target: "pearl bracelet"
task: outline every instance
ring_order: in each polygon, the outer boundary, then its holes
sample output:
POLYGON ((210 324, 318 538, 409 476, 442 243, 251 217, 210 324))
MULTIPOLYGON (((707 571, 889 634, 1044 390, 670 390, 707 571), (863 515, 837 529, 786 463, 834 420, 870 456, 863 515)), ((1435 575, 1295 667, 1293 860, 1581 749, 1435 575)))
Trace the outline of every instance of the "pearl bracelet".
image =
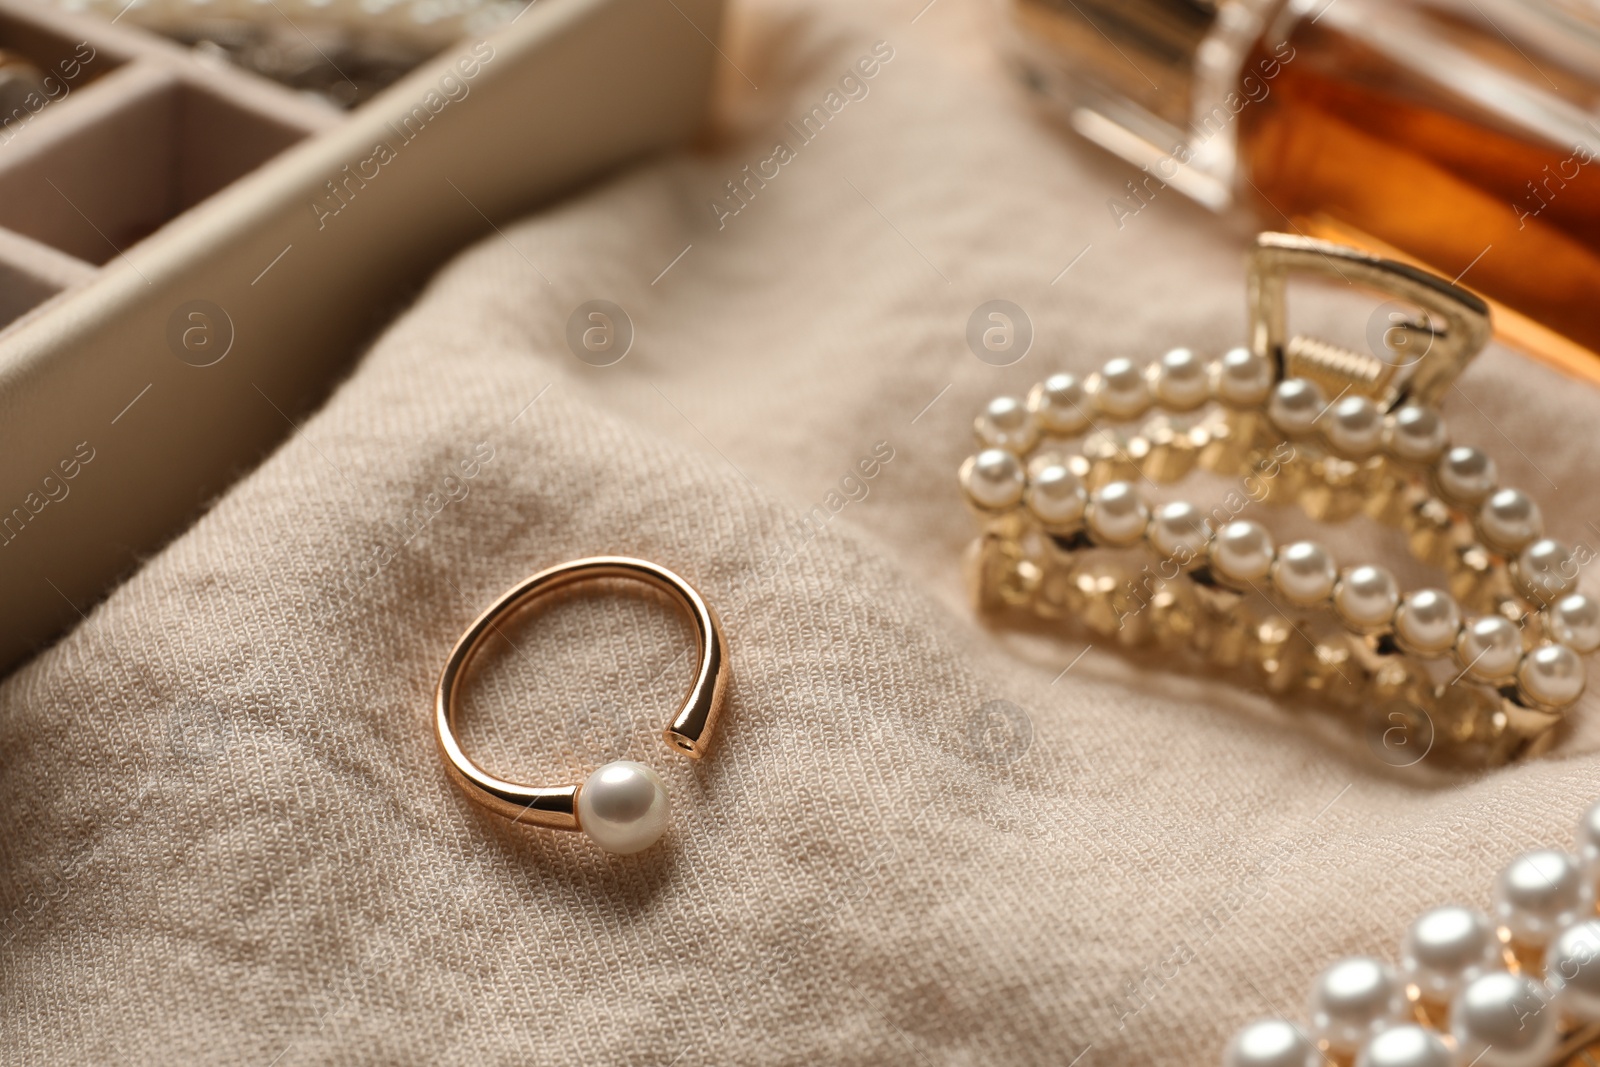
MULTIPOLYGON (((1060 373, 1034 386, 1026 400, 998 397, 975 420, 980 450, 961 466, 960 483, 984 530, 966 558, 969 588, 981 610, 1021 609, 1046 618, 1072 617, 1125 645, 1191 651, 1215 667, 1253 666, 1274 693, 1306 691, 1367 712, 1374 722, 1423 730, 1444 757, 1472 763, 1499 763, 1540 748, 1585 686, 1581 654, 1600 648, 1600 603, 1576 591, 1577 570, 1587 559, 1544 535, 1539 507, 1520 490, 1499 486, 1494 461, 1473 447, 1452 447, 1435 398, 1487 337, 1487 318, 1476 332, 1453 323, 1456 347, 1440 344, 1400 382, 1396 365, 1298 337, 1286 343, 1258 322, 1253 332, 1264 351, 1238 348, 1209 363, 1187 349, 1175 349, 1148 366, 1117 358, 1083 381, 1060 373), (1367 564, 1339 567, 1331 550, 1312 540, 1277 546, 1263 525, 1238 515, 1250 503, 1294 503, 1314 519, 1338 522, 1360 513, 1404 531, 1413 556, 1446 571, 1448 588, 1404 591, 1388 568, 1367 564), (1153 505, 1135 480, 1155 486, 1177 482, 1197 469, 1244 478, 1247 500, 1235 492, 1208 513, 1184 500, 1153 505), (1136 572, 1098 550, 1148 548, 1156 560, 1136 572), (1115 428, 1154 413, 1131 436, 1115 428), (1259 592, 1267 609, 1244 597, 1259 592)), ((1320 243, 1263 234, 1251 289, 1265 289, 1263 253, 1333 254, 1366 265, 1380 281, 1400 266, 1320 243)), ((1282 311, 1257 300, 1258 317, 1281 327, 1282 311)), ((1475 298, 1438 281, 1470 313, 1475 298)))
POLYGON ((1520 855, 1501 872, 1494 888, 1491 914, 1460 906, 1436 907, 1417 918, 1403 940, 1399 967, 1369 956, 1342 959, 1320 973, 1311 989, 1308 1026, 1274 1018, 1250 1024, 1234 1037, 1222 1058, 1223 1067, 1430 1067, 1554 1067, 1594 1062, 1580 1055, 1600 1052, 1600 921, 1595 894, 1600 881, 1600 804, 1595 804, 1578 824, 1578 851, 1542 850, 1520 855))

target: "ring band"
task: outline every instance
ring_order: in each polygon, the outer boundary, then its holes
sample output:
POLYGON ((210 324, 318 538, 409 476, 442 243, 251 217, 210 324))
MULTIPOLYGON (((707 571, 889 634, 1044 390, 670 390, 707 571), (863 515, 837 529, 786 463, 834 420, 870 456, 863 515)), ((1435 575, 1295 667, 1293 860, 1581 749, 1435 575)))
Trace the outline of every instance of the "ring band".
POLYGON ((649 561, 621 556, 601 556, 575 560, 538 572, 507 591, 474 621, 455 645, 438 681, 435 705, 435 733, 450 778, 472 802, 506 819, 549 829, 583 831, 608 851, 631 852, 650 845, 665 827, 666 798, 659 779, 647 766, 621 760, 598 769, 583 785, 535 786, 510 782, 487 772, 466 756, 455 734, 454 723, 459 703, 461 677, 499 621, 551 593, 577 582, 610 578, 642 582, 667 594, 693 623, 699 656, 698 669, 680 710, 663 732, 663 741, 673 750, 695 759, 702 758, 710 745, 726 694, 729 673, 723 636, 716 616, 697 591, 675 572, 649 561), (587 804, 581 798, 585 789, 592 791, 587 804), (640 844, 646 831, 655 833, 640 844))

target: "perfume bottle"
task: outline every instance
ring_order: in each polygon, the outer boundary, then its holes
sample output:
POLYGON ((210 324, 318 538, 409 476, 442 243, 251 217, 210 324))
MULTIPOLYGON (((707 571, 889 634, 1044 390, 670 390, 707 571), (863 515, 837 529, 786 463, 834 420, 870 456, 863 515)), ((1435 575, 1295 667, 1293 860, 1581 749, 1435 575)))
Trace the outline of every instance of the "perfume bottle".
POLYGON ((1600 5, 1593 0, 1005 0, 1010 58, 1021 76, 1076 132, 1140 168, 1125 197, 1107 204, 1119 226, 1165 187, 1219 210, 1252 210, 1268 227, 1291 228, 1416 263, 1476 291, 1489 300, 1500 339, 1577 375, 1600 383, 1600 95, 1600 5))

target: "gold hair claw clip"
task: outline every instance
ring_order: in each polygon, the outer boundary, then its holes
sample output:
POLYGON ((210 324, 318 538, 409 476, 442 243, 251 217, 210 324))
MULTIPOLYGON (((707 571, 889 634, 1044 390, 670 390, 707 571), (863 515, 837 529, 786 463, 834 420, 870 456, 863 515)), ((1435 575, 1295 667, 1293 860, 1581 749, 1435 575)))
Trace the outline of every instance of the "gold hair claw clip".
POLYGON ((1579 822, 1577 852, 1548 849, 1524 853, 1503 869, 1494 887, 1490 913, 1463 906, 1438 906, 1417 918, 1403 939, 1398 967, 1374 957, 1348 957, 1324 969, 1312 984, 1307 1026, 1283 1019, 1265 1019, 1245 1027, 1230 1042, 1220 1062, 1227 1067, 1591 1067, 1600 1051, 1600 921, 1596 908, 1596 886, 1600 871, 1600 807, 1597 803, 1579 822))
POLYGON ((1250 344, 1208 361, 1187 349, 1175 349, 1147 366, 1117 358, 1084 380, 1059 373, 1034 386, 1026 399, 998 397, 975 420, 980 450, 960 467, 960 485, 983 530, 966 557, 969 589, 980 611, 1018 611, 1049 620, 1070 619, 1123 645, 1178 652, 1219 670, 1252 673, 1275 695, 1303 694, 1360 714, 1380 756, 1399 765, 1431 752, 1461 764, 1492 765, 1540 750, 1584 687, 1583 655, 1600 647, 1600 604, 1575 590, 1583 555, 1545 536, 1539 507, 1521 490, 1500 485, 1494 461, 1474 447, 1454 446, 1438 407, 1444 393, 1491 336, 1487 306, 1473 294, 1410 266, 1307 237, 1260 234, 1250 264, 1250 344), (1296 272, 1333 278, 1381 293, 1418 310, 1383 330, 1380 358, 1286 331, 1286 282, 1296 272), (1402 531, 1414 557, 1445 572, 1441 586, 1405 590, 1384 566, 1347 561, 1319 540, 1277 544, 1252 509, 1267 504, 1293 504, 1312 518, 1333 525, 1362 514, 1402 531), (1198 470, 1242 480, 1211 507, 1155 497, 1198 470))

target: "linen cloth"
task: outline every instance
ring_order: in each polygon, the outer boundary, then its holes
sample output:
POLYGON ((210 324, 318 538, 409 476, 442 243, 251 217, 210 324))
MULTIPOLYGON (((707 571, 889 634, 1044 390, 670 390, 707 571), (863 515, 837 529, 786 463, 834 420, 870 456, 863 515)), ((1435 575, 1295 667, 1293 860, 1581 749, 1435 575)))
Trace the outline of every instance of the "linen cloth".
MULTIPOLYGON (((693 151, 647 163, 484 240, 445 267, 317 415, 63 639, 0 686, 0 908, 0 1062, 1190 1064, 1215 1059, 1230 1032, 1260 1014, 1300 1014, 1309 978, 1342 953, 1394 956, 1409 918, 1437 902, 1486 905, 1494 872, 1520 850, 1570 843, 1573 821, 1600 791, 1593 696, 1574 711, 1580 725, 1548 759, 1443 783, 1400 774, 1299 710, 1218 678, 1151 669, 1085 637, 987 625, 965 605, 957 560, 972 531, 954 480, 978 405, 1049 374, 1184 344, 1215 353, 1242 339, 1244 232, 1164 193, 1117 225, 1129 169, 1054 133, 999 71, 989 10, 944 3, 828 8, 777 1, 736 11, 713 134, 693 151), (478 814, 446 781, 429 727, 433 683, 454 638, 489 600, 535 568, 608 551, 649 557, 685 574, 722 615, 735 681, 717 748, 699 765, 670 756, 656 739, 688 677, 687 631, 660 600, 619 591, 565 599, 509 634, 482 669, 462 726, 469 749, 501 774, 562 783, 611 758, 645 759, 665 775, 675 812, 664 843, 636 857, 606 856, 578 835, 525 831, 478 814), (977 360, 963 337, 972 309, 997 297, 1023 306, 1037 335, 1028 356, 1004 369, 977 360), (566 343, 569 314, 591 298, 621 305, 637 334, 625 359, 605 368, 580 362, 566 343), (881 42, 893 53, 808 143, 788 132, 881 42), (770 158, 781 140, 792 156, 729 217, 726 184, 770 158)), ((1555 536, 1594 544, 1592 435, 1600 397, 1497 349, 1471 368, 1446 405, 1456 437, 1491 448, 1507 482, 1533 491, 1555 536)), ((1312 327, 1341 320, 1314 302, 1312 327)))

